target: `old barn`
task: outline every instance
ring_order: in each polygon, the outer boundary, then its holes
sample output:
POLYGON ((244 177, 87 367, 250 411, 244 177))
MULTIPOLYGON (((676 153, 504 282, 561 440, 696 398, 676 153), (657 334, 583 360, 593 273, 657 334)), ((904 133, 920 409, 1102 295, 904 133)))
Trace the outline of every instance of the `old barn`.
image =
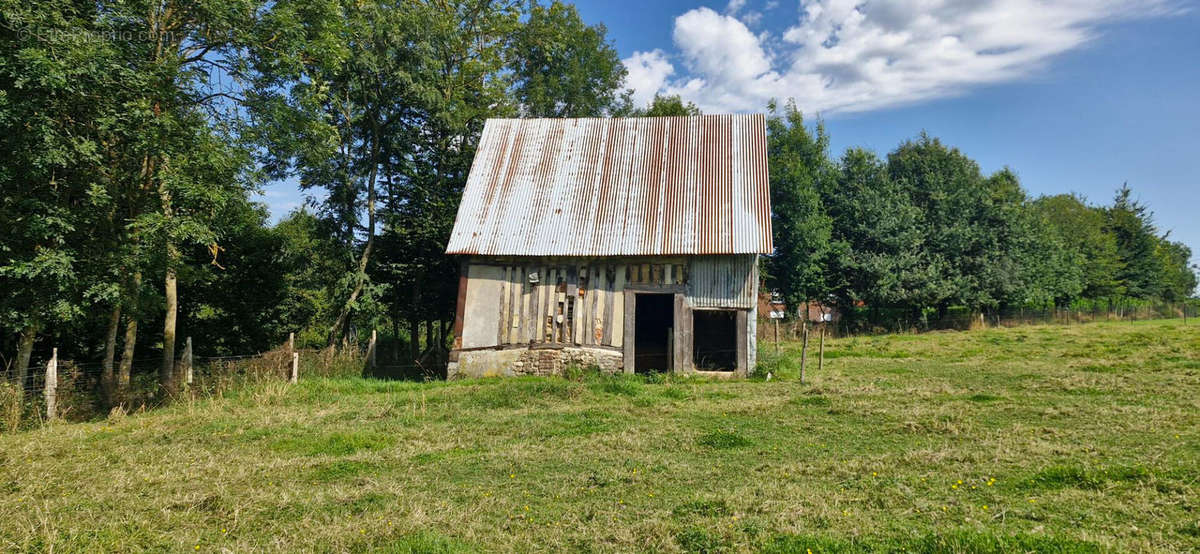
POLYGON ((755 364, 758 255, 772 252, 765 122, 763 115, 711 115, 690 117, 585 119, 491 119, 485 124, 446 253, 462 256, 454 345, 449 370, 450 377, 560 373, 567 365, 597 366, 607 371, 709 371, 743 375, 755 364))

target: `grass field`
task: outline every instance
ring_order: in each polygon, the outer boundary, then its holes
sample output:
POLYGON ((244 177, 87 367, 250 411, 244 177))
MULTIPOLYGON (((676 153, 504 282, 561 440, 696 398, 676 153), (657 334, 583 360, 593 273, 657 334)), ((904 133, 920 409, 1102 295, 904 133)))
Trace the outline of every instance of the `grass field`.
POLYGON ((669 379, 656 383, 633 378, 517 379, 421 384, 359 380, 313 380, 256 387, 218 398, 95 423, 62 425, 0 437, 0 551, 412 551, 498 550, 843 552, 877 550, 1002 552, 1197 551, 1200 543, 1200 325, 1161 321, 1037 327, 834 340, 827 345, 827 364, 803 385, 787 375, 790 359, 774 362, 783 379, 722 382, 669 379))

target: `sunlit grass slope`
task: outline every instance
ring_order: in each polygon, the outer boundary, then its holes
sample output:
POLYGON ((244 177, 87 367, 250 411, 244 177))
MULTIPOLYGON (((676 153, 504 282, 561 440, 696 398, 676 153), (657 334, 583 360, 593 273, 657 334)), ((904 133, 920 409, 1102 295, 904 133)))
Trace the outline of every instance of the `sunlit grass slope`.
POLYGON ((840 552, 878 550, 994 552, 1197 551, 1200 541, 1200 325, 1167 321, 1038 327, 835 340, 827 344, 825 369, 801 384, 791 376, 798 345, 785 344, 783 359, 773 359, 771 344, 761 346, 775 379, 725 382, 585 377, 578 379, 515 379, 422 384, 351 380, 313 380, 248 389, 234 395, 98 423, 67 424, 0 437, 0 551, 428 551, 495 550, 840 552))

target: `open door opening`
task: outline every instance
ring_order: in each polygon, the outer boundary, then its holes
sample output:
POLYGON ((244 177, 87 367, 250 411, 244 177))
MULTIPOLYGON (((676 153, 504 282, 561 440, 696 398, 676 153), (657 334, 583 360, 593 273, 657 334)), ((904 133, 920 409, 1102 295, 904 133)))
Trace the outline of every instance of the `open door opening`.
POLYGON ((694 338, 693 355, 695 368, 699 371, 734 371, 737 366, 737 323, 736 312, 731 310, 693 310, 693 334, 694 338))
POLYGON ((645 373, 671 370, 671 344, 674 325, 674 297, 670 294, 637 294, 635 301, 635 329, 634 368, 639 373, 645 373))

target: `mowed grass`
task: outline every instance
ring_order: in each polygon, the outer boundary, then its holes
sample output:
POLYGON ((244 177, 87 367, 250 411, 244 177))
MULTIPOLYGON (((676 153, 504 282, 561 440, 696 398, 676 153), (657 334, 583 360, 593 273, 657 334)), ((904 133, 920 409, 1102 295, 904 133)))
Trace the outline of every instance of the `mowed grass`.
MULTIPOLYGON (((823 372, 810 362, 807 384, 789 376, 790 360, 775 363, 775 379, 723 382, 590 377, 579 380, 530 378, 422 384, 360 380, 314 380, 257 387, 219 398, 96 423, 61 425, 0 438, 0 551, 506 551, 1015 552, 1200 551, 1200 324, 1164 321, 1022 328, 831 340, 823 372)), ((794 356, 800 345, 787 343, 784 356, 794 356)), ((774 346, 761 344, 764 360, 774 346)))

